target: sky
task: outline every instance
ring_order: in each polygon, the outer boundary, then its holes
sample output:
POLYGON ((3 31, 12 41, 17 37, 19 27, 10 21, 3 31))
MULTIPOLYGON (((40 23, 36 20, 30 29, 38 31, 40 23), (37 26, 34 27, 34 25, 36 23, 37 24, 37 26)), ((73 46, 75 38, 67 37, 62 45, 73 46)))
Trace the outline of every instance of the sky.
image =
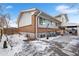
POLYGON ((79 4, 75 4, 69 3, 71 4, 67 3, 4 3, 0 4, 0 5, 4 5, 6 7, 5 11, 6 9, 6 13, 10 13, 11 17, 11 18, 13 21, 17 20, 17 18, 21 10, 26 10, 32 8, 37 8, 42 11, 52 16, 54 16, 64 13, 68 14, 69 22, 74 23, 79 23, 78 20, 79 22, 79 4))

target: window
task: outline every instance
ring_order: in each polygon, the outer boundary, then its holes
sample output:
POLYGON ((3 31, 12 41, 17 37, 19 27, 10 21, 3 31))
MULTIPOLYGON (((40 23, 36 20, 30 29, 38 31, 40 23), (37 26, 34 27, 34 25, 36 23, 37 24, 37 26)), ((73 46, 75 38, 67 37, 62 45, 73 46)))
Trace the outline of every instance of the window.
POLYGON ((51 20, 51 25, 53 25, 53 22, 51 20))
POLYGON ((44 25, 46 20, 44 18, 40 17, 39 18, 39 23, 42 25, 44 25))
POLYGON ((56 26, 58 26, 58 23, 56 23, 56 26))

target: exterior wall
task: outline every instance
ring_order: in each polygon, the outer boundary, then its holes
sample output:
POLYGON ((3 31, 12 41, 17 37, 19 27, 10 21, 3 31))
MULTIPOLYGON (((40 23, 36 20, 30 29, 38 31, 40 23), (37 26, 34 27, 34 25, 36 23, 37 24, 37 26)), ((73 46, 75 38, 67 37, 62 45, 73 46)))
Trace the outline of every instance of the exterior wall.
POLYGON ((57 28, 59 27, 56 26, 56 22, 52 21, 52 24, 50 20, 54 20, 49 18, 51 17, 47 17, 46 15, 40 15, 38 18, 38 27, 37 31, 38 33, 49 32, 55 32, 61 30, 57 28), (44 18, 46 20, 45 23, 46 24, 41 25, 40 22, 40 17, 44 18), (49 24, 49 25, 48 26, 48 24, 49 24))
POLYGON ((19 27, 27 26, 32 24, 32 22, 31 13, 24 13, 22 14, 21 15, 20 22, 19 23, 19 27))
POLYGON ((63 22, 62 17, 56 17, 56 19, 57 19, 61 22, 63 22))
POLYGON ((45 32, 56 32, 60 30, 61 29, 53 28, 47 28, 49 29, 45 28, 38 28, 38 32, 40 33, 45 32))
POLYGON ((56 22, 50 21, 49 20, 45 18, 43 18, 47 20, 45 20, 45 24, 41 25, 40 22, 41 21, 38 17, 38 27, 43 28, 48 28, 46 27, 51 28, 56 28, 57 27, 55 23, 56 22), (48 26, 48 24, 49 24, 49 25, 48 26))
POLYGON ((35 33, 35 29, 36 17, 37 16, 33 15, 31 16, 32 20, 31 18, 32 24, 31 25, 27 25, 19 28, 19 32, 26 32, 35 33))
POLYGON ((62 33, 61 32, 61 30, 59 29, 49 29, 47 30, 44 28, 40 29, 38 29, 38 31, 37 36, 40 37, 41 37, 42 34, 44 38, 45 35, 45 38, 48 34, 49 35, 53 36, 55 33, 56 32, 62 33))
POLYGON ((67 23, 68 19, 67 20, 65 15, 62 15, 61 17, 63 21, 62 20, 62 24, 67 23))

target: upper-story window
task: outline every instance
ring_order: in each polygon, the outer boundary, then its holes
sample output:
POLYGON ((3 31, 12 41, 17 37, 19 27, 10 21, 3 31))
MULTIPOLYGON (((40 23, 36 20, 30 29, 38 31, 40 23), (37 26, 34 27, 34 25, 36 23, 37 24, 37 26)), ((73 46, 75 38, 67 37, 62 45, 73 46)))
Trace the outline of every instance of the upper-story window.
POLYGON ((52 20, 51 23, 52 26, 54 24, 52 20))
POLYGON ((60 26, 60 23, 56 23, 56 26, 60 26))
POLYGON ((44 25, 46 20, 47 19, 45 19, 41 17, 39 17, 39 23, 42 25, 44 25))

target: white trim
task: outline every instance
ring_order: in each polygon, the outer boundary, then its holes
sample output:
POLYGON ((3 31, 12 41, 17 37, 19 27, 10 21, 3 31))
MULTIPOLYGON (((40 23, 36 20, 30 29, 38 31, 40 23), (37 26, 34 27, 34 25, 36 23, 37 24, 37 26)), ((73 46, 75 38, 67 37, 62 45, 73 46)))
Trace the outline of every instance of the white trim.
POLYGON ((38 16, 42 13, 40 12, 36 17, 36 36, 35 34, 36 38, 38 38, 37 35, 37 29, 38 25, 37 27, 38 23, 37 25, 38 20, 37 22, 38 18, 38 16))
POLYGON ((61 24, 61 26, 78 26, 79 24, 77 23, 63 23, 65 24, 61 24))
POLYGON ((32 8, 27 10, 23 10, 20 12, 28 12, 34 10, 38 10, 36 8, 32 8))

